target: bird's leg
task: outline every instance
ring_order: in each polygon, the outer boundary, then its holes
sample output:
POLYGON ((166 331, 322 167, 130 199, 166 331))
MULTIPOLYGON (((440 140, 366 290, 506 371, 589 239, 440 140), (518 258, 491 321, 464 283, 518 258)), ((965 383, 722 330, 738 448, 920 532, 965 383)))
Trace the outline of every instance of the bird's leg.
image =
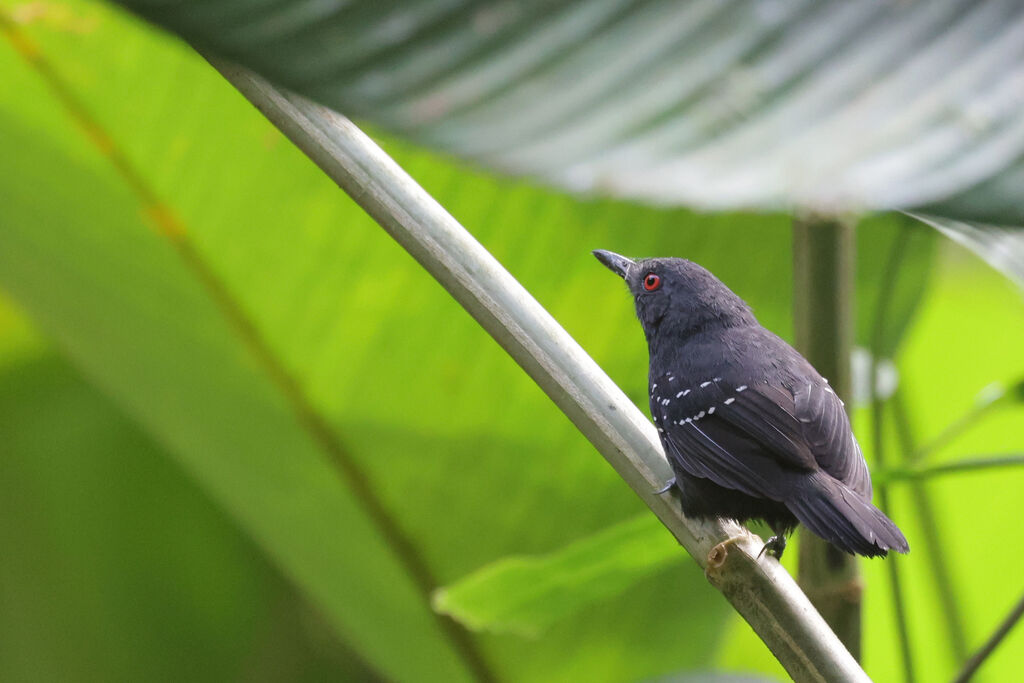
POLYGON ((672 477, 666 484, 663 488, 655 491, 655 494, 658 495, 663 494, 669 491, 676 483, 676 477, 672 477))
POLYGON ((758 559, 766 552, 780 561, 787 544, 785 532, 772 525, 773 534, 764 545, 758 555, 758 559))
POLYGON ((780 534, 770 537, 764 545, 758 555, 759 557, 767 552, 767 554, 780 560, 787 545, 786 537, 780 534))

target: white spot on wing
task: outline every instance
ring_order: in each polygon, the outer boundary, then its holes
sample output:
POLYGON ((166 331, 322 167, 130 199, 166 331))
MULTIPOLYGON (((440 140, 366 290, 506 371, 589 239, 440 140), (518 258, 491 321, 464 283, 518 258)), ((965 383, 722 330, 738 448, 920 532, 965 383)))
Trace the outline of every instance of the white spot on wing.
POLYGON ((712 383, 711 381, 706 381, 700 384, 700 388, 704 388, 712 383))
POLYGON ((729 405, 735 401, 735 397, 731 397, 727 399, 724 402, 725 405, 729 405))
POLYGON ((742 385, 738 387, 737 387, 736 391, 739 392, 741 392, 747 389, 749 387, 746 385, 742 385))
POLYGON ((708 413, 709 415, 714 413, 715 409, 715 407, 713 406, 708 409, 708 413))

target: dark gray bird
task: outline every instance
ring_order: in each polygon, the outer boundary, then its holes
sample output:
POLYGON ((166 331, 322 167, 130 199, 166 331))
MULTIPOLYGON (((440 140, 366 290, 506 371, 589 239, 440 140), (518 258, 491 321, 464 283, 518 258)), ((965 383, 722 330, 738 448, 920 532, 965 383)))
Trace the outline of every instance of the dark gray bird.
POLYGON ((764 520, 775 533, 762 550, 781 558, 787 538, 798 522, 845 552, 871 557, 886 555, 888 550, 909 551, 907 541, 896 525, 871 503, 872 487, 867 467, 841 401, 825 379, 796 350, 757 322, 749 306, 706 269, 683 258, 658 258, 635 260, 599 249, 593 254, 628 284, 648 343, 650 360, 649 383, 651 413, 675 476, 673 483, 680 489, 683 511, 689 516, 764 520))

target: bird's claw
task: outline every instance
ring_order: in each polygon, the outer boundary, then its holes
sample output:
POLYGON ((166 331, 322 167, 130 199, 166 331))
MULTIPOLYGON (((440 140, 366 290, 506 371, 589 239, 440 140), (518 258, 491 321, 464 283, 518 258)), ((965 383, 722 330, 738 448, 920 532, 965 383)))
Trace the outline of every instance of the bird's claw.
POLYGON ((786 547, 787 543, 785 536, 780 533, 769 538, 758 554, 758 559, 767 552, 767 554, 780 560, 786 547))
POLYGON ((676 483, 676 478, 674 477, 669 480, 665 486, 655 491, 655 495, 660 495, 665 493, 669 491, 676 483))

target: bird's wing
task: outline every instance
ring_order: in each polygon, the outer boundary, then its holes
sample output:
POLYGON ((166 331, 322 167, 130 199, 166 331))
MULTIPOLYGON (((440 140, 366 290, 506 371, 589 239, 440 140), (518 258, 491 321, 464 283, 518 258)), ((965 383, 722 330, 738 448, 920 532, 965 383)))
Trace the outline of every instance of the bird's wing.
MULTIPOLYGON (((820 468, 845 482, 847 475, 859 480, 858 464, 864 462, 857 451, 852 458, 846 449, 855 447, 842 404, 830 389, 814 386, 795 393, 786 387, 762 383, 747 385, 730 385, 719 380, 698 388, 675 400, 652 402, 670 458, 691 475, 709 479, 724 487, 738 490, 753 496, 780 499, 783 494, 782 484, 794 474, 812 472, 820 468)), ((865 467, 862 478, 870 485, 865 467)))
POLYGON ((849 420, 842 402, 827 383, 813 382, 797 388, 794 393, 795 414, 801 422, 803 435, 820 468, 868 500, 871 499, 872 487, 869 473, 858 443, 851 430, 849 420))

